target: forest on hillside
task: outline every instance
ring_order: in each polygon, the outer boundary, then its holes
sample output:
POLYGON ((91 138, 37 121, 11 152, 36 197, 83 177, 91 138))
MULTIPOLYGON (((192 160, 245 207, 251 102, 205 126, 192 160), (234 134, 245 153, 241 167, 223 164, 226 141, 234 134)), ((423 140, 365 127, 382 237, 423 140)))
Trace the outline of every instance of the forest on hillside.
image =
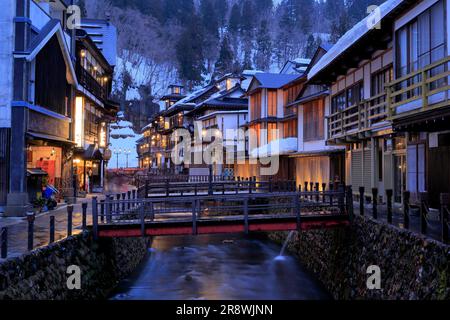
POLYGON ((318 45, 324 42, 334 43, 352 26, 367 14, 367 7, 374 4, 380 4, 384 0, 181 0, 78 0, 84 16, 103 18, 110 15, 112 23, 118 28, 118 51, 120 66, 118 64, 115 89, 117 95, 125 99, 128 92, 135 87, 135 92, 145 92, 154 97, 160 96, 169 83, 178 81, 190 88, 204 84, 214 77, 229 72, 239 72, 246 69, 256 69, 264 71, 274 71, 281 67, 288 60, 311 57, 318 45))

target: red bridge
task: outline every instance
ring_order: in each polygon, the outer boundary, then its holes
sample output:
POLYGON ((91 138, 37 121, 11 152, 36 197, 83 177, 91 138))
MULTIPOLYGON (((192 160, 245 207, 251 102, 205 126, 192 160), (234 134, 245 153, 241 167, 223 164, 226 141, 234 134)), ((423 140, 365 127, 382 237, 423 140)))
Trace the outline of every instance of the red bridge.
POLYGON ((104 201, 98 202, 94 197, 93 204, 93 230, 96 237, 127 237, 193 235, 227 233, 241 233, 304 230, 332 228, 349 225, 353 212, 351 187, 341 191, 265 193, 254 193, 195 196, 191 195, 141 199, 130 199, 130 195, 116 198, 109 197, 104 201))

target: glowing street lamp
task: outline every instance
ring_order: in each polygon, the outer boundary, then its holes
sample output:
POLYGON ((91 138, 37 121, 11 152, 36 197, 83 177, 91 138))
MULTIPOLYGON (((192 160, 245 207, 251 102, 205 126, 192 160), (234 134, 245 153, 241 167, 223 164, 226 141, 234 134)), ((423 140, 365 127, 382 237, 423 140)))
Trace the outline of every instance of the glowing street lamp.
POLYGON ((114 149, 114 154, 116 154, 117 160, 117 169, 119 169, 119 156, 122 152, 122 149, 118 148, 120 149, 114 149))
POLYGON ((127 149, 129 150, 125 150, 124 152, 126 156, 126 167, 128 170, 129 165, 128 164, 129 155, 131 154, 131 149, 127 149))

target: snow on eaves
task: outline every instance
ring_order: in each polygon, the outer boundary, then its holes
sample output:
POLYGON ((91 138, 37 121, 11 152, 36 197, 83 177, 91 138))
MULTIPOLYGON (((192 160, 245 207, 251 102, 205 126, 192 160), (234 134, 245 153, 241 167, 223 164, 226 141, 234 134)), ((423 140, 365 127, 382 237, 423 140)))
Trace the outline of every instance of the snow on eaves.
POLYGON ((283 139, 275 140, 268 144, 266 144, 258 148, 251 150, 251 157, 255 159, 258 158, 265 158, 273 156, 285 155, 291 153, 297 152, 298 146, 298 138, 287 138, 283 139))
MULTIPOLYGON (((311 79, 330 64, 339 56, 351 47, 353 43, 357 41, 370 31, 368 27, 370 21, 372 21, 368 19, 373 19, 373 15, 370 15, 365 18, 359 22, 351 29, 344 34, 338 41, 335 45, 331 47, 329 51, 313 66, 308 74, 308 79, 311 79)), ((405 0, 388 0, 379 6, 381 20, 383 19, 391 12, 401 4, 405 0)))
POLYGON ((202 88, 195 91, 188 95, 184 98, 180 100, 174 104, 169 108, 169 110, 174 108, 178 106, 187 104, 191 101, 195 99, 204 93, 212 88, 212 86, 208 86, 203 88, 202 88))

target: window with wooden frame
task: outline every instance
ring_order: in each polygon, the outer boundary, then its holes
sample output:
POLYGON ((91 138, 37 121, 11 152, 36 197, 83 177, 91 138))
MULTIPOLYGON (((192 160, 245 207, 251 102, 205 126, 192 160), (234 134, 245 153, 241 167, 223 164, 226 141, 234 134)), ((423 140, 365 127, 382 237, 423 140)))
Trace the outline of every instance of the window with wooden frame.
POLYGON ((298 123, 297 119, 293 119, 283 123, 283 138, 296 138, 298 135, 298 123))
POLYGON ((385 85, 392 81, 393 79, 393 67, 392 65, 388 67, 376 72, 372 74, 371 81, 371 96, 374 97, 381 94, 385 93, 385 85))
MULTIPOLYGON (((250 126, 250 136, 254 135, 254 138, 256 138, 256 146, 250 146, 253 147, 260 147, 261 145, 261 124, 260 123, 250 126)), ((253 140, 252 143, 254 143, 253 140)))
POLYGON ((331 112, 332 114, 343 111, 346 107, 346 95, 345 91, 342 92, 332 97, 331 102, 331 112))
POLYGON ((290 104, 294 102, 297 98, 299 94, 302 87, 301 83, 296 85, 292 86, 284 90, 284 104, 285 106, 290 104))
POLYGON ((277 117, 277 90, 268 90, 268 117, 277 117))
POLYGON ((85 125, 85 135, 89 136, 93 136, 97 137, 98 133, 99 121, 99 117, 97 116, 95 108, 89 109, 91 108, 86 108, 85 111, 85 116, 84 118, 85 122, 84 127, 85 125))
POLYGON ((268 123, 267 126, 267 143, 271 143, 272 141, 279 140, 279 136, 277 123, 268 123))
POLYGON ((371 100, 370 105, 371 109, 369 113, 372 123, 380 121, 386 119, 386 105, 384 104, 386 101, 386 94, 385 85, 389 83, 393 80, 393 67, 392 65, 388 67, 374 73, 371 78, 371 95, 374 99, 371 100), (380 117, 374 118, 372 117, 380 114, 380 117))
POLYGON ((356 105, 363 100, 364 94, 364 88, 362 80, 361 82, 355 84, 349 88, 347 89, 346 100, 346 107, 348 108, 356 105))
POLYGON ((324 100, 316 100, 305 104, 304 107, 304 126, 303 124, 304 132, 304 141, 312 141, 324 139, 324 100))
POLYGON ((261 118, 261 92, 259 92, 252 94, 250 97, 250 105, 251 121, 256 120, 261 118))

